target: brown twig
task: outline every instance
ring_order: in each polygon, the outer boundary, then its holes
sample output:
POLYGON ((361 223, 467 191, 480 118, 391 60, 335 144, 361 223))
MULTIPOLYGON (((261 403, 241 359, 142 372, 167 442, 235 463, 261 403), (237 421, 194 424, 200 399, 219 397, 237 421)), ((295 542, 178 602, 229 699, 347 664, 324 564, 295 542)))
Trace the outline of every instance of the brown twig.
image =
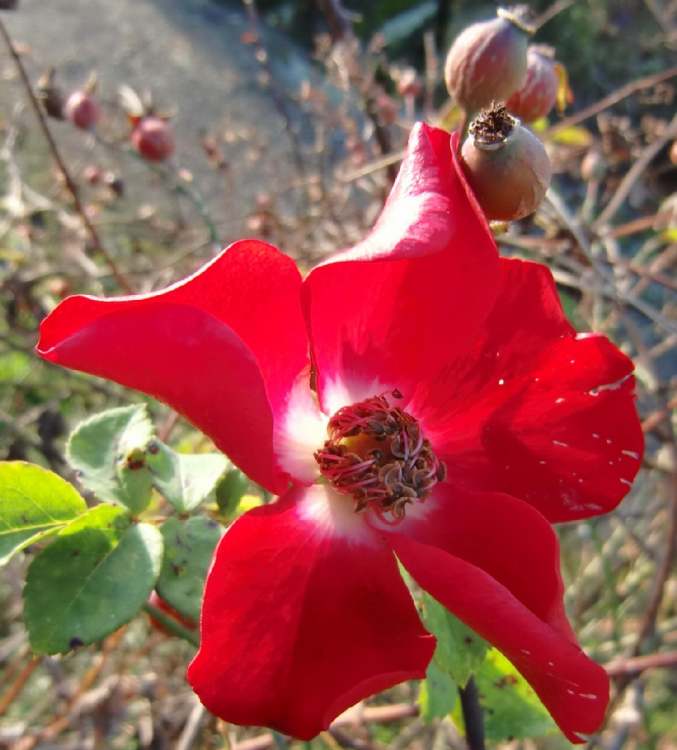
POLYGON ((562 120, 549 128, 545 133, 545 137, 551 137, 558 132, 578 124, 610 107, 637 92, 677 76, 677 66, 655 74, 638 79, 622 86, 597 102, 562 120))
POLYGON ((21 670, 11 685, 7 689, 0 698, 0 717, 4 714, 23 689, 26 683, 34 671, 40 663, 40 658, 36 657, 32 657, 21 670))
POLYGON ((343 7, 340 0, 316 0, 318 7, 324 16, 330 31, 333 40, 337 41, 352 33, 352 25, 349 13, 343 7))
POLYGON ((401 150, 389 154, 373 161, 358 169, 351 172, 344 176, 339 175, 339 179, 344 183, 352 182, 378 171, 388 168, 392 165, 396 165, 401 162, 405 154, 405 150, 401 150))
POLYGON ((555 0, 552 5, 536 18, 532 25, 537 32, 538 30, 553 18, 570 7, 575 4, 576 0, 555 0))
MULTIPOLYGON (((663 600, 667 583, 669 579, 677 549, 677 472, 673 471, 670 478, 671 486, 671 496, 669 500, 669 517, 664 554, 655 574, 651 595, 645 609, 645 613, 638 627, 638 634, 632 647, 628 661, 639 660, 642 648, 648 639, 655 634, 658 613, 663 600)), ((611 716, 621 702, 626 690, 641 672, 641 670, 622 672, 616 676, 616 691, 608 707, 607 716, 611 716)), ((671 412, 667 411, 663 416, 669 432, 669 443, 672 447, 673 467, 676 453, 674 439, 674 432, 671 425, 671 412)))
POLYGON ((91 665, 82 678, 75 692, 71 697, 65 709, 47 726, 35 734, 22 738, 13 750, 32 750, 40 743, 49 743, 70 726, 71 722, 75 719, 77 715, 74 709, 82 695, 89 690, 99 677, 110 655, 118 646, 126 631, 124 626, 106 638, 100 651, 95 657, 91 665))
POLYGON ((95 227, 90 220, 79 196, 78 189, 62 157, 48 125, 23 63, 3 22, 0 19, 0 34, 3 38, 10 54, 14 61, 20 76, 24 88, 34 110, 51 153, 63 177, 66 186, 72 197, 75 208, 83 223, 94 247, 101 255, 108 265, 113 276, 122 290, 129 294, 134 291, 128 281, 118 268, 116 262, 103 245, 95 227))
POLYGON ((162 423, 157 430, 158 438, 163 442, 167 442, 180 418, 178 412, 171 410, 166 416, 162 423))
MULTIPOLYGON (((375 138, 382 156, 386 157, 391 154, 393 149, 392 142, 388 129, 381 124, 377 104, 375 98, 367 92, 364 99, 365 111, 373 126, 375 138)), ((397 169, 396 162, 386 164, 386 170, 389 182, 393 184, 397 175, 397 169)))
POLYGON ((632 306, 652 321, 671 333, 677 332, 677 327, 674 322, 655 309, 632 290, 626 291, 618 288, 612 275, 610 275, 600 263, 592 251, 586 230, 570 212, 565 202, 552 186, 546 195, 545 201, 550 205, 562 223, 573 237, 600 279, 604 282, 604 286, 599 291, 622 304, 632 306))
POLYGON ((677 397, 675 397, 662 407, 654 411, 645 418, 642 422, 642 429, 644 433, 648 433, 652 431, 666 420, 669 419, 674 409, 677 409, 677 397))
MULTIPOLYGON (((360 714, 360 721, 366 723, 387 723, 398 721, 418 715, 418 706, 404 703, 384 706, 370 707, 365 708, 360 714)), ((245 740, 234 745, 231 750, 267 750, 275 747, 275 741, 272 733, 266 733, 256 737, 245 740)), ((351 725, 355 722, 350 710, 341 716, 330 726, 334 729, 351 725)))
POLYGON ((610 221, 624 202, 638 178, 665 145, 677 135, 677 115, 675 115, 663 134, 645 148, 641 155, 637 158, 620 183, 613 196, 595 222, 592 228, 599 229, 610 221))
MULTIPOLYGON (((341 44, 347 41, 346 47, 353 45, 357 56, 361 55, 360 46, 354 35, 350 14, 342 6, 340 0, 317 0, 318 5, 324 16, 330 29, 333 44, 341 44)), ((378 101, 373 88, 369 72, 364 77, 364 83, 362 97, 365 114, 372 125, 375 139, 382 156, 387 157, 393 150, 392 141, 389 131, 381 122, 378 106, 378 101)), ((393 183, 397 175, 397 169, 394 163, 387 162, 383 164, 386 169, 389 181, 393 183)), ((366 66, 359 62, 357 68, 362 71, 366 66)))
POLYGON ((663 210, 648 216, 642 216, 620 225, 615 226, 609 230, 609 236, 618 239, 624 237, 633 235, 640 232, 651 230, 663 221, 667 221, 671 218, 672 212, 668 210, 663 210))
POLYGON ((368 741, 358 737, 353 737, 340 728, 336 727, 330 727, 328 732, 333 739, 342 747, 347 748, 350 750, 380 750, 381 746, 373 742, 368 741))
POLYGON ((670 651, 623 659, 618 659, 605 665, 605 670, 610 677, 631 676, 636 676, 645 671, 650 669, 661 668, 677 668, 677 651, 670 651))
POLYGON ((189 715, 185 725, 175 747, 175 750, 190 750, 193 746, 199 735, 204 723, 207 713, 206 709, 200 702, 196 700, 195 704, 189 715))
MULTIPOLYGON (((653 634, 658 614, 665 592, 666 585, 669 579, 677 550, 677 471, 673 471, 670 481, 671 485, 668 512, 668 526, 666 534, 666 543, 663 558, 657 570, 651 594, 645 609, 645 613, 639 628, 636 642, 632 652, 634 656, 639 656, 645 641, 653 634)), ((671 425, 670 416, 664 420, 669 431, 672 448, 673 468, 675 464, 676 451, 674 441, 675 437, 671 425)))
POLYGON ((302 154, 301 145, 289 111, 282 93, 278 90, 271 66, 268 52, 263 40, 262 25, 257 5, 255 0, 242 0, 253 34, 256 59, 264 74, 267 88, 274 106, 284 123, 286 132, 292 147, 292 154, 296 168, 301 176, 305 176, 307 170, 302 154))

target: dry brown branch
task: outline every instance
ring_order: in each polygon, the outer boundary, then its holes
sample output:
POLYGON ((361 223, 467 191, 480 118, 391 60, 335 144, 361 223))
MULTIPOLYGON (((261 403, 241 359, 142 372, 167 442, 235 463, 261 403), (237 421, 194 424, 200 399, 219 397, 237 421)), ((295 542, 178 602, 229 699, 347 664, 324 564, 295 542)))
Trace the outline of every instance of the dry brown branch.
POLYGON ((105 260, 121 289, 127 293, 132 293, 132 288, 125 276, 121 273, 114 259, 103 245, 96 229, 90 220, 79 196, 78 189, 62 157, 48 125, 22 61, 3 22, 0 19, 0 34, 3 38, 10 54, 14 61, 20 76, 24 88, 34 110, 53 158, 64 179, 64 183, 72 197, 75 208, 89 236, 94 247, 105 260))
POLYGON ((36 657, 31 657, 16 677, 12 683, 3 694, 0 698, 0 718, 8 709, 21 692, 29 678, 40 663, 40 658, 36 657))
POLYGON ((675 115, 663 134, 645 148, 641 155, 637 158, 622 180, 612 198, 594 223, 592 227, 601 230, 613 217, 620 208, 638 179, 651 162, 667 143, 677 136, 677 115, 675 115))
POLYGON ((32 750, 40 743, 53 741, 57 736, 67 729, 77 717, 74 709, 82 695, 90 689, 99 677, 111 653, 113 653, 120 643, 126 631, 124 626, 104 640, 100 653, 96 654, 90 666, 80 681, 76 690, 69 700, 67 705, 61 713, 44 729, 24 738, 19 742, 14 750, 32 750))
POLYGON ((640 91, 677 76, 677 66, 655 74, 638 79, 622 86, 607 96, 595 103, 551 126, 545 133, 545 137, 551 137, 558 132, 570 127, 576 125, 614 105, 631 95, 640 91))
POLYGON ((664 420, 669 431, 672 443, 672 457, 673 473, 669 479, 670 485, 670 493, 668 509, 668 520, 663 557, 657 570, 651 594, 639 630, 636 642, 632 652, 635 657, 640 654, 645 641, 654 631, 659 610, 664 597, 666 585, 672 571, 677 547, 677 471, 674 470, 676 454, 673 431, 671 425, 670 416, 664 420))
POLYGON ((617 239, 635 234, 641 232, 653 229, 656 225, 662 221, 667 221, 671 218, 672 212, 668 210, 658 212, 649 216, 640 217, 609 229, 608 235, 617 239))
POLYGON ((573 216, 560 196, 554 189, 550 188, 546 196, 546 202, 550 204, 566 229, 570 232, 573 237, 600 279, 605 283, 599 291, 624 305, 632 306, 653 322, 671 333, 677 332, 677 325, 642 299, 632 290, 626 291, 618 288, 612 275, 605 270, 592 252, 586 231, 573 216))
POLYGON ((624 659, 619 659, 605 665, 605 670, 610 677, 628 676, 635 676, 648 669, 663 668, 677 668, 677 651, 671 651, 624 659))
POLYGON ((544 25, 558 14, 566 10, 573 5, 574 5, 577 0, 554 0, 556 1, 540 15, 535 20, 533 24, 532 24, 535 30, 539 30, 544 25))
POLYGON ((196 699, 195 704, 189 715, 188 719, 180 736, 176 744, 175 750, 190 750, 196 741, 203 726, 207 713, 203 705, 196 699))
MULTIPOLYGON (((364 708, 359 715, 359 721, 366 723, 387 723, 398 721, 418 715, 418 706, 403 703, 390 705, 364 708)), ((275 747, 275 741, 272 733, 266 733, 256 737, 245 740, 234 745, 232 750, 265 750, 275 747)), ((349 711, 341 716, 330 726, 333 729, 349 726, 354 723, 354 715, 349 711)))

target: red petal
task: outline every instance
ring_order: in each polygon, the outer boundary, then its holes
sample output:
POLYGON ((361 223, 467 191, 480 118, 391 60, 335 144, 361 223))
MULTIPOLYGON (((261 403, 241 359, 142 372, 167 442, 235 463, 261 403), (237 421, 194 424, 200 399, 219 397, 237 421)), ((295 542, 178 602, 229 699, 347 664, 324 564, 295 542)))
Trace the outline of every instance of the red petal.
POLYGON ((396 528, 397 534, 408 536, 420 542, 438 547, 480 568, 504 586, 524 605, 539 618, 559 630, 563 636, 575 643, 575 637, 566 618, 562 600, 564 589, 559 568, 559 547, 557 537, 548 521, 536 510, 527 503, 505 494, 468 492, 445 483, 436 486, 431 497, 424 502, 409 506, 406 517, 396 528))
POLYGON ((212 712, 230 722, 247 725, 265 725, 302 739, 310 739, 328 726, 338 714, 362 698, 407 679, 422 677, 434 649, 434 638, 423 630, 409 593, 400 576, 392 553, 352 510, 352 501, 317 485, 308 489, 295 489, 279 502, 249 512, 230 528, 219 545, 206 585, 202 614, 200 651, 189 667, 188 679, 204 704, 212 712))
POLYGON ((285 474, 276 466, 273 451, 273 421, 284 401, 294 379, 307 362, 307 342, 300 306, 300 276, 294 263, 272 246, 248 239, 234 244, 191 277, 158 293, 106 300, 79 295, 66 299, 42 323, 38 352, 43 358, 64 366, 101 376, 147 393, 170 404, 211 437, 245 472, 274 492, 286 486, 285 474))
MULTIPOLYGON (((393 547, 402 563, 420 585, 469 626, 505 654, 533 687, 558 725, 571 742, 581 742, 579 735, 595 732, 602 723, 608 701, 609 685, 605 671, 586 656, 567 636, 535 614, 489 573, 437 547, 421 543, 408 536, 392 534, 393 547)), ((539 573, 525 565, 523 572, 525 579, 539 573)), ((506 536, 512 533, 511 528, 505 528, 506 536)), ((527 554, 524 564, 530 562, 527 554)))
MULTIPOLYGON (((455 143, 446 132, 420 124, 412 130, 407 153, 396 182, 382 214, 369 236, 354 248, 312 271, 304 284, 304 301, 321 398, 327 407, 327 389, 339 382, 349 389, 353 384, 379 382, 408 394, 416 381, 437 371, 446 360, 467 348, 493 303, 497 274, 497 250, 485 219, 468 188, 451 150, 455 143)), ((353 399, 372 397, 372 393, 351 394, 353 399)))
POLYGON ((550 271, 540 264, 501 259, 501 285, 496 303, 469 355, 450 363, 435 381, 422 385, 410 409, 422 419, 426 433, 440 456, 446 460, 451 482, 475 489, 503 491, 532 503, 552 522, 588 517, 613 509, 627 493, 639 466, 643 447, 642 434, 635 407, 631 361, 602 335, 577 336, 564 315, 550 271))

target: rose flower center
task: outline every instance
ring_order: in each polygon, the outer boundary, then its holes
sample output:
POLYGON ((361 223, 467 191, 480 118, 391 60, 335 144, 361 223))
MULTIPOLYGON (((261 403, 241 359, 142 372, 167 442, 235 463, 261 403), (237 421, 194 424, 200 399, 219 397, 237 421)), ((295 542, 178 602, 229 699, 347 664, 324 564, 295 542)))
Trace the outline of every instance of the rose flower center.
MULTIPOLYGON (((436 483, 443 480, 446 474, 445 465, 437 459, 428 440, 423 435, 418 421, 403 410, 391 404, 384 394, 339 409, 329 420, 327 428, 328 438, 321 449, 314 453, 322 474, 336 490, 354 498, 356 513, 371 507, 380 517, 389 512, 395 520, 402 520, 408 503, 425 500, 436 483)), ((398 390, 389 395, 396 399, 402 397, 398 390)))

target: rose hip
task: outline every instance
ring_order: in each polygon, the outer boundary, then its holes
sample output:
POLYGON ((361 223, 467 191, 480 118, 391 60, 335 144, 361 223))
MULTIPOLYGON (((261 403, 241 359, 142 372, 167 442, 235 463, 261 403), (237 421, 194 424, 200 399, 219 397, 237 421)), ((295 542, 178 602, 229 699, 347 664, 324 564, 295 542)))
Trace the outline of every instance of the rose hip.
POLYGON ((507 99, 506 106, 509 111, 524 122, 532 122, 548 114, 556 102, 559 80, 557 75, 553 49, 545 45, 533 45, 528 48, 527 59, 527 73, 524 85, 507 99))
POLYGON ((72 124, 81 129, 86 130, 93 130, 100 118, 101 114, 100 107, 91 94, 83 90, 77 90, 70 95, 66 102, 64 109, 66 117, 72 124))
POLYGON ((551 179, 551 166, 543 144, 534 134, 509 114, 503 105, 498 105, 481 113, 470 125, 470 132, 461 149, 461 162, 468 181, 488 219, 506 221, 521 219, 535 211, 543 198, 551 179))
POLYGON ((509 10, 499 9, 497 18, 469 26, 457 37, 448 54, 445 66, 444 76, 449 93, 467 113, 473 114, 497 101, 503 101, 523 85, 527 71, 527 51, 528 39, 531 29, 524 19, 524 11, 520 8, 509 10))
POLYGON ((139 154, 146 160, 158 162, 163 161, 170 157, 174 150, 174 139, 171 127, 167 121, 155 116, 148 116, 142 118, 136 125, 131 135, 132 142, 139 154))

